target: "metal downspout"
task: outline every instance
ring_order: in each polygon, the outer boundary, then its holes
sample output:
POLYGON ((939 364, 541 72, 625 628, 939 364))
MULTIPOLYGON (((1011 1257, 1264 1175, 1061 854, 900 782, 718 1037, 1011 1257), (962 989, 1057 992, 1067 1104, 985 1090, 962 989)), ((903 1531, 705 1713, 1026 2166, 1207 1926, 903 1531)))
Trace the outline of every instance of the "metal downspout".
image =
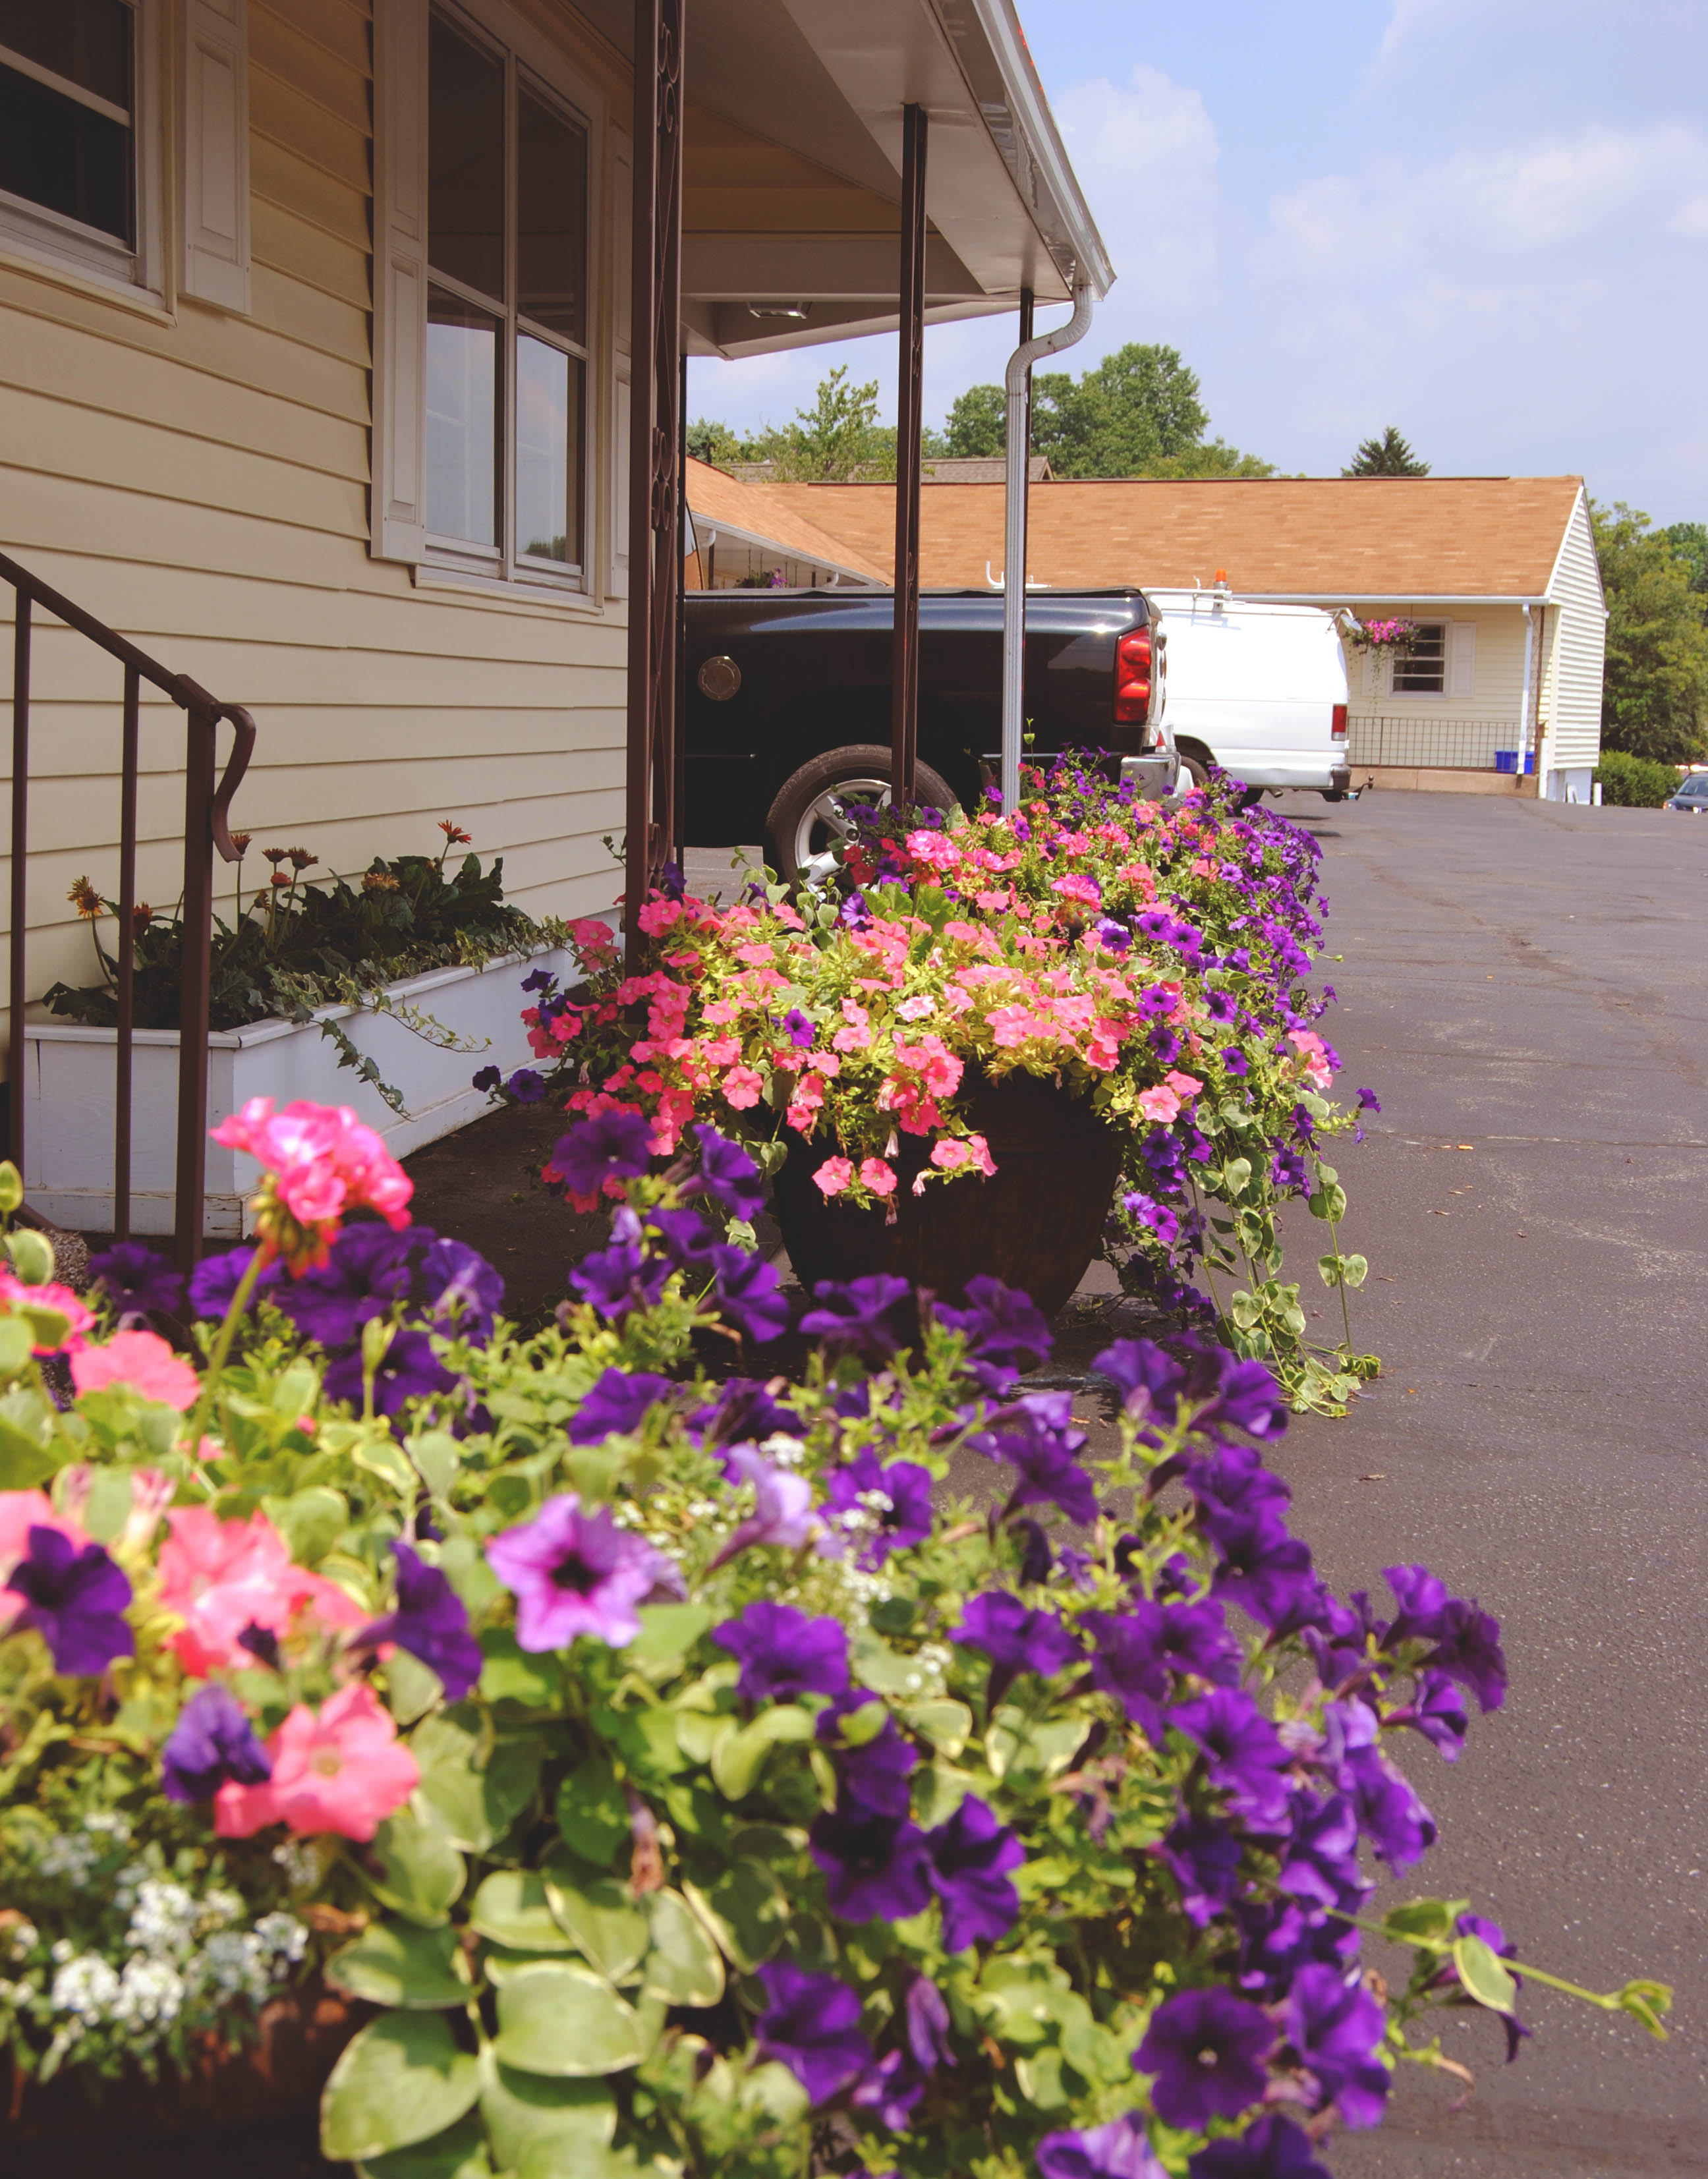
MULTIPOLYGON (((1517 736, 1517 753, 1515 757, 1516 789, 1522 793, 1524 778, 1524 755, 1530 734, 1535 626, 1531 604, 1527 601, 1523 606, 1525 625, 1525 648, 1521 708, 1517 736)), ((1537 749, 1538 799, 1544 799, 1544 782, 1541 772, 1541 750, 1537 749)))
POLYGON ((1028 475, 1028 380, 1034 361, 1076 344, 1090 327, 1094 298, 1089 283, 1075 287, 1074 315, 1063 326, 1019 345, 1008 360, 1005 375, 1006 417, 1005 546, 1002 722, 1002 790, 1003 810, 1011 813, 1018 804, 1024 699, 1024 589, 1028 475))

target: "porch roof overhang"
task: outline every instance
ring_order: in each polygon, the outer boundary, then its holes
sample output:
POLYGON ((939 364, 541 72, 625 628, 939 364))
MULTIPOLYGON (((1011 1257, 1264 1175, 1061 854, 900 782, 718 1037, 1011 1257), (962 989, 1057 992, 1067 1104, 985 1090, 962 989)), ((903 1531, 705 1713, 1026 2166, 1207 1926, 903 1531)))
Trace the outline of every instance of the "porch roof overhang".
MULTIPOLYGON (((681 279, 684 344, 689 353, 732 359, 897 328, 903 108, 924 107, 931 134, 926 187, 925 320, 936 323, 1016 310, 1025 288, 1041 302, 1067 301, 1084 285, 1101 298, 1115 276, 1057 130, 1011 0, 686 0, 684 36, 685 148, 681 279)), ((579 9, 625 58, 633 52, 631 0, 575 0, 579 9)))

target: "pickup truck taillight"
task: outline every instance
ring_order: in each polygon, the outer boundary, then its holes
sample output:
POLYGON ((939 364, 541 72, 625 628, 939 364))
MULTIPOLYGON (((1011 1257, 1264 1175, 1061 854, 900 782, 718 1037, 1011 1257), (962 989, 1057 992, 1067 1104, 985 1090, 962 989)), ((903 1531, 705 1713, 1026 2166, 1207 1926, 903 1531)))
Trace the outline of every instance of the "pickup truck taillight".
POLYGON ((1149 719, 1152 683, 1152 644, 1149 628, 1130 630, 1120 637, 1117 650, 1112 717, 1116 723, 1145 724, 1149 719))
POLYGON ((1332 709, 1332 737, 1337 740, 1344 740, 1348 734, 1348 706, 1344 704, 1337 704, 1332 709))

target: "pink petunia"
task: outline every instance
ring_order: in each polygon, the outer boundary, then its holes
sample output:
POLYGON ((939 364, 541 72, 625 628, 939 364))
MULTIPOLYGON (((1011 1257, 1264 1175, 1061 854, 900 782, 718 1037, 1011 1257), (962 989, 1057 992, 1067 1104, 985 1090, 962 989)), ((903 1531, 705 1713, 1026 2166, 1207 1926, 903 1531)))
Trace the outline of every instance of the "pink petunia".
POLYGON ((200 1381, 194 1367, 157 1334, 144 1329, 120 1330, 102 1346, 87 1345, 71 1355, 69 1366, 74 1385, 80 1394, 118 1385, 128 1386, 145 1398, 186 1412, 195 1404, 200 1393, 200 1381))
POLYGON ((1178 1116, 1181 1101, 1173 1090, 1163 1085, 1158 1085, 1141 1092, 1137 1100, 1140 1109, 1147 1119, 1162 1125, 1169 1124, 1178 1116))
POLYGON ((722 1077, 723 1094, 729 1105, 736 1110, 748 1109, 758 1104, 765 1086, 763 1079, 754 1068, 739 1065, 730 1068, 722 1077))
POLYGON ((1085 874, 1069 873, 1053 881, 1051 889, 1065 899, 1091 908, 1101 906, 1101 890, 1095 880, 1085 874))
POLYGON ((4 1625, 25 1600, 3 1587, 14 1566, 29 1552, 30 1528, 39 1526, 58 1530, 80 1551, 91 1540, 78 1522, 58 1512, 42 1490, 32 1490, 0 1491, 0 1627, 4 1625))
POLYGON ((642 904, 637 914, 637 920, 642 931, 655 936, 682 919, 683 908, 679 902, 667 898, 654 898, 642 904))
POLYGON ((844 1192, 852 1183, 854 1167, 846 1157, 834 1156, 826 1161, 813 1175, 814 1182, 827 1199, 844 1192))
POLYGON ((1200 1079, 1178 1070, 1170 1070, 1165 1077, 1166 1084, 1184 1104, 1201 1091, 1203 1084, 1200 1079))
POLYGON ((357 1682, 331 1696, 317 1715, 304 1704, 294 1707, 266 1743, 272 1765, 272 1776, 261 1785, 224 1784, 215 1799, 216 1836, 243 1838, 281 1821, 297 1836, 334 1834, 365 1842, 373 1837, 381 1823, 406 1801, 420 1782, 420 1769, 412 1754, 398 1742, 396 1725, 365 1682, 357 1682))
POLYGON ((252 1662, 252 1655, 238 1638, 252 1626, 280 1638, 288 1633, 298 1613, 307 1610, 325 1626, 359 1625, 364 1616, 360 1606, 334 1583, 293 1563, 285 1540, 258 1508, 245 1520, 223 1521, 208 1507, 176 1508, 167 1516, 170 1533, 158 1556, 162 1602, 185 1624, 172 1638, 172 1645, 184 1669, 197 1677, 252 1662))
POLYGON ((1321 1036, 1309 1030, 1293 1030, 1288 1033, 1300 1062, 1303 1079, 1314 1089, 1325 1092, 1332 1086, 1332 1071, 1327 1059, 1327 1048, 1321 1036))
POLYGON ((888 1164, 881 1158, 868 1157, 862 1161, 859 1169, 859 1180, 867 1189, 879 1197, 887 1197, 894 1193, 898 1185, 897 1176, 888 1164))

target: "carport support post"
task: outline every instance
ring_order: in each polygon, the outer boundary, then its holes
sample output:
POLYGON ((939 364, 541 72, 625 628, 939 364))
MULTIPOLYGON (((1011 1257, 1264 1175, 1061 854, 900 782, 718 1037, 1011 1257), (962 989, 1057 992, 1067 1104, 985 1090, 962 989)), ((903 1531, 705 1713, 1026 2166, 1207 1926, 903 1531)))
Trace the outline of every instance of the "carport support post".
POLYGON ((682 70, 684 0, 634 0, 631 412, 629 458, 630 563, 628 643, 628 724, 624 914, 625 956, 631 974, 640 966, 640 909, 677 837, 678 601, 681 582, 681 496, 678 446, 679 416, 682 70))
POLYGON ((915 799, 919 663, 919 607, 927 117, 924 107, 909 103, 903 110, 899 310, 900 351, 892 671, 892 802, 898 809, 910 808, 915 799))

